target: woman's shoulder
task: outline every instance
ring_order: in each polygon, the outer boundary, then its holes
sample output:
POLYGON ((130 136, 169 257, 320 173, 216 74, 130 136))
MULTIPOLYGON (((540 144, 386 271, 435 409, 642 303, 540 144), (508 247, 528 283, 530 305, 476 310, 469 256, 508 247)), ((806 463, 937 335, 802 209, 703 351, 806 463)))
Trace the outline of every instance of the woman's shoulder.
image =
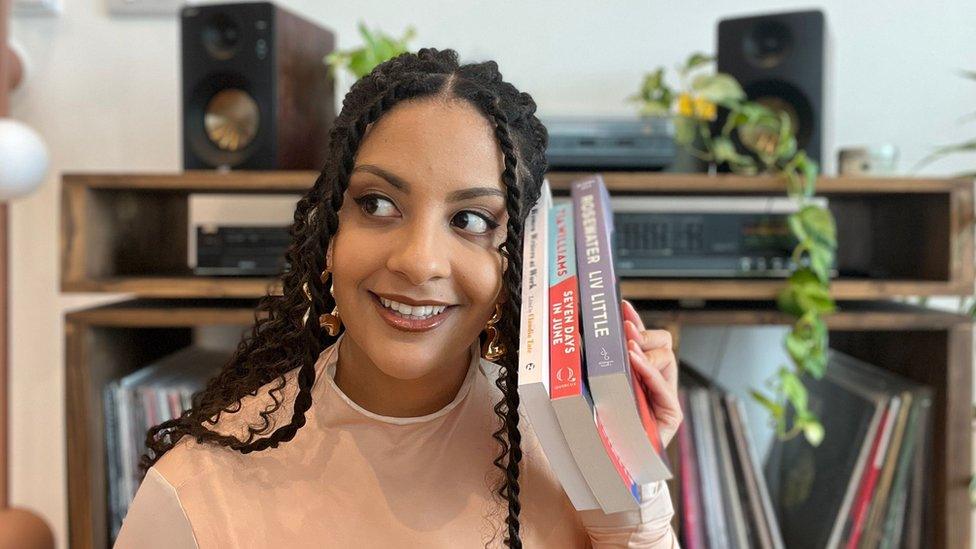
MULTIPOLYGON (((242 397, 202 423, 204 428, 222 436, 231 437, 242 442, 253 442, 266 437, 279 428, 288 425, 291 421, 294 409, 294 401, 298 391, 298 368, 294 368, 242 397)), ((192 479, 229 466, 239 467, 245 465, 245 455, 230 447, 210 440, 198 440, 194 435, 186 434, 152 466, 154 470, 176 489, 192 479)))

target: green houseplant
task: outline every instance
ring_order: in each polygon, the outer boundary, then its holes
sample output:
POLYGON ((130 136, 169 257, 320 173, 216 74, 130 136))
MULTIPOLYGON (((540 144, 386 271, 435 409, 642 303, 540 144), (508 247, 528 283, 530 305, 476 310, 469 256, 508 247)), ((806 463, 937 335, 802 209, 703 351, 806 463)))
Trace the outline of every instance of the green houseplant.
POLYGON ((676 141, 697 158, 708 163, 712 174, 718 166, 727 165, 735 174, 775 176, 783 180, 788 196, 798 204, 798 211, 788 217, 789 227, 797 242, 792 254, 794 267, 777 299, 778 308, 797 319, 783 342, 792 363, 790 367, 782 366, 767 383, 767 391, 752 389, 751 396, 768 411, 780 438, 789 439, 802 433, 810 444, 819 445, 824 435, 822 424, 808 406, 808 393, 803 381, 805 374, 820 379, 825 373, 828 333, 823 317, 836 309, 830 293, 830 272, 837 247, 835 222, 830 211, 812 202, 819 168, 798 146, 789 116, 748 100, 740 84, 732 76, 713 70, 714 58, 701 53, 695 53, 676 69, 681 87, 673 89, 667 82, 664 68, 660 67, 645 76, 638 92, 627 99, 639 104, 640 114, 671 117, 674 122, 676 141))
POLYGON ((334 79, 342 68, 346 68, 358 79, 364 76, 381 63, 408 51, 407 43, 415 37, 416 31, 412 26, 407 28, 402 37, 397 39, 381 31, 370 31, 361 20, 358 24, 358 29, 365 43, 361 47, 347 50, 337 50, 327 55, 324 60, 334 79))

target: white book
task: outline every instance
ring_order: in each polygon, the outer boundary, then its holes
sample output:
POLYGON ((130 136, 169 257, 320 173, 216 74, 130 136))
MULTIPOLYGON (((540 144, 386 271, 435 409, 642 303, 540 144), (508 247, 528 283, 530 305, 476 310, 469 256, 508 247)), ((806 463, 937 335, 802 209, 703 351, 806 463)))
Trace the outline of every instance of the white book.
POLYGON ((526 217, 523 244, 523 260, 520 323, 519 374, 519 392, 521 403, 552 469, 576 509, 581 510, 600 509, 599 505, 578 468, 558 422, 549 397, 549 316, 548 247, 549 217, 552 206, 552 197, 548 180, 544 180, 541 195, 526 217))

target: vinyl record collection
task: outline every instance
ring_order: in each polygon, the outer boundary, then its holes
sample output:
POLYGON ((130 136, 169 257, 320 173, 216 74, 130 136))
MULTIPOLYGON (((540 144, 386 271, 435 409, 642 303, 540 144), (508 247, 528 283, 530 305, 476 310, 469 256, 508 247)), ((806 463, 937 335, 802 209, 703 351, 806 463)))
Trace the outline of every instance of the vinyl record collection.
POLYGON ((207 378, 215 373, 230 357, 228 351, 194 347, 187 347, 164 357, 106 385, 103 393, 106 440, 106 459, 108 471, 109 525, 111 538, 116 538, 124 517, 140 483, 141 476, 138 467, 140 456, 146 452, 145 439, 149 428, 179 415, 191 406, 191 395, 202 388, 207 378))
POLYGON ((825 428, 826 436, 818 446, 811 446, 802 435, 786 440, 774 438, 763 468, 749 432, 743 401, 712 384, 688 368, 683 368, 679 396, 686 417, 675 439, 679 461, 675 497, 683 548, 704 548, 918 548, 927 539, 926 500, 928 494, 926 474, 930 453, 932 390, 830 348, 826 376, 807 380, 809 404, 825 428))

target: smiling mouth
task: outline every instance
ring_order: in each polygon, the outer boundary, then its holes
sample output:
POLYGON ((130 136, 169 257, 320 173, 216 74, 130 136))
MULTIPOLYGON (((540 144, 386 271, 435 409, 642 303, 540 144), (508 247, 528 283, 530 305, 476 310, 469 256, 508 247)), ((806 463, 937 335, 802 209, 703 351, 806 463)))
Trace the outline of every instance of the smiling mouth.
POLYGON ((424 315, 405 314, 384 304, 384 300, 390 302, 369 291, 372 301, 376 306, 381 317, 392 327, 399 330, 411 332, 427 331, 437 327, 445 321, 458 305, 448 305, 434 315, 434 308, 422 310, 429 313, 424 315))

